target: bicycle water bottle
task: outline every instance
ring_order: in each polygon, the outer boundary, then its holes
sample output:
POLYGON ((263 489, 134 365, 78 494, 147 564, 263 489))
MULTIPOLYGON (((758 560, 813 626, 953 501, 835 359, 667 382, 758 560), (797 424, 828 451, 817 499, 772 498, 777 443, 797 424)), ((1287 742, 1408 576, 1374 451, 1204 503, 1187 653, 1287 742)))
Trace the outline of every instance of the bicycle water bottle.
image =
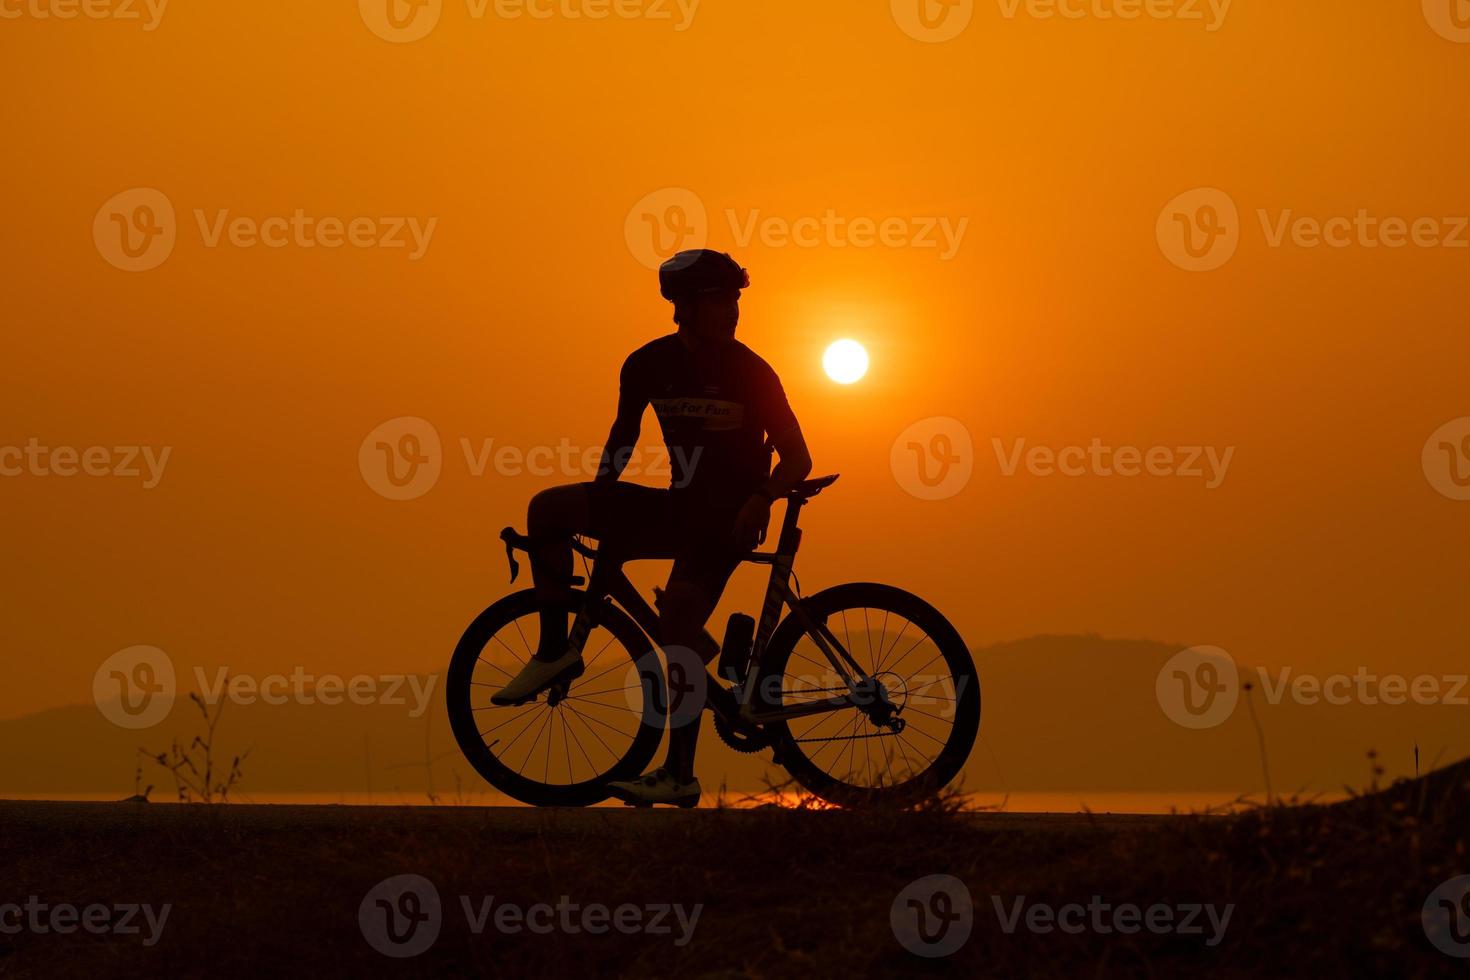
POLYGON ((750 616, 740 613, 734 613, 729 617, 721 649, 718 668, 719 676, 733 687, 738 687, 743 683, 750 663, 756 621, 750 616))

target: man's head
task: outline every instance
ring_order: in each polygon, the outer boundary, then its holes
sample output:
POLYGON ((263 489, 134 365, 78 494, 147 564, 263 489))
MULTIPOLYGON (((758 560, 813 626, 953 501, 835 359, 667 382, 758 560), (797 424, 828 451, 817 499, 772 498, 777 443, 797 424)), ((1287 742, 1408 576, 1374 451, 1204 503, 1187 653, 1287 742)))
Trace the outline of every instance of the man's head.
POLYGON ((739 318, 740 291, 750 285, 749 273, 726 253, 701 249, 680 252, 664 263, 659 270, 661 294, 674 304, 674 319, 681 331, 700 344, 716 344, 732 340, 739 318))

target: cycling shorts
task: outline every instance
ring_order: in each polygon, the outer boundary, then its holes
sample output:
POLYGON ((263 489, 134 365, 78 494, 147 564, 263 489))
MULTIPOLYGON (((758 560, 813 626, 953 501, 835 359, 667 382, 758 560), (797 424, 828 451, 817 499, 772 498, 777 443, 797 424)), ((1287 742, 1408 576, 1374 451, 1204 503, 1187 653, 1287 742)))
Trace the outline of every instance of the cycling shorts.
POLYGON ((684 581, 696 585, 712 603, 717 602, 735 568, 748 552, 736 545, 732 533, 739 505, 712 503, 693 494, 612 481, 599 481, 583 484, 589 494, 592 526, 588 533, 599 541, 599 548, 623 559, 673 559, 674 565, 669 582, 684 581))

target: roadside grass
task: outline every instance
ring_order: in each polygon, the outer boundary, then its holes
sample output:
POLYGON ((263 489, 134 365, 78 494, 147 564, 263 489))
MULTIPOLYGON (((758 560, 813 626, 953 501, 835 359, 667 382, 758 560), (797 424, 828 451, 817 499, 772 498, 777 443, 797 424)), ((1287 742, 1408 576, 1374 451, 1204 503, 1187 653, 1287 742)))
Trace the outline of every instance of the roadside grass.
POLYGON ((1429 977, 1459 975, 1465 966, 1431 947, 1419 921, 1424 898, 1443 880, 1470 872, 1470 762, 1331 806, 1274 804, 1227 815, 1192 814, 1132 821, 967 812, 955 796, 916 810, 833 811, 808 805, 675 811, 511 811, 470 808, 393 808, 0 804, 1 901, 172 903, 162 942, 145 950, 137 937, 0 933, 0 975, 334 975, 347 970, 408 975, 791 977, 924 975, 1158 977, 1351 976, 1429 977), (563 894, 580 905, 678 903, 704 906, 687 946, 672 935, 472 933, 459 902, 556 903, 563 894), (1089 903, 1095 896, 1108 903, 1234 906, 1221 942, 1211 947, 1205 935, 1004 931, 996 905, 1089 903), (409 872, 433 880, 444 904, 443 930, 433 948, 410 961, 384 958, 365 943, 357 921, 361 898, 383 878, 409 872), (925 960, 904 950, 890 928, 890 906, 906 884, 933 873, 964 880, 973 898, 974 928, 968 943, 947 959, 925 960))

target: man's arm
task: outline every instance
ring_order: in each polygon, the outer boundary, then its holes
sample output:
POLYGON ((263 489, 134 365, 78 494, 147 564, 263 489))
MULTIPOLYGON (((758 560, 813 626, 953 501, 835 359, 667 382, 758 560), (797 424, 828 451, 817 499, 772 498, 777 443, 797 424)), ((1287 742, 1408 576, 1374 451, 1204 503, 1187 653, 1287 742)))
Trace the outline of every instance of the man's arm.
POLYGON ((596 478, 598 482, 616 482, 633 454, 641 431, 641 420, 647 404, 647 399, 632 374, 629 363, 625 363, 620 378, 620 391, 616 417, 611 427, 605 444, 596 478))
POLYGON ((758 491, 771 500, 779 499, 809 475, 812 469, 812 460, 799 425, 793 423, 785 432, 769 434, 769 440, 777 452, 778 461, 769 478, 758 491))
POLYGON ((747 549, 754 548, 764 541, 770 520, 772 504, 809 475, 812 468, 812 461, 802 433, 793 416, 790 425, 780 432, 768 434, 768 438, 778 454, 778 462, 770 476, 743 506, 736 519, 732 534, 739 545, 747 549))
POLYGON ((771 504, 785 494, 808 475, 812 468, 812 460, 796 417, 790 406, 778 376, 763 361, 759 363, 763 374, 758 400, 768 440, 778 453, 778 462, 769 477, 740 509, 732 533, 738 545, 747 549, 754 548, 764 540, 770 521, 771 504))

